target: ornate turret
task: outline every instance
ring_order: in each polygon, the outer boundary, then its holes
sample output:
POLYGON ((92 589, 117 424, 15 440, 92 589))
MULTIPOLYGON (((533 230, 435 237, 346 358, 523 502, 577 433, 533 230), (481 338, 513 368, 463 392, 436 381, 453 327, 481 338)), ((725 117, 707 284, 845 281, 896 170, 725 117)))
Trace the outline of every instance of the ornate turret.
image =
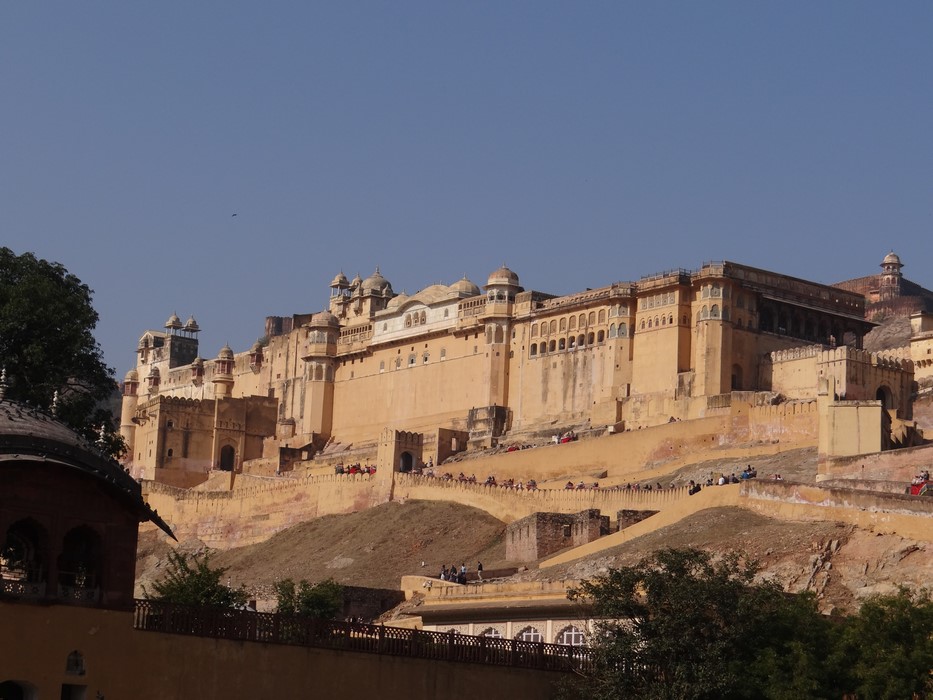
POLYGON ((514 301, 516 293, 523 291, 523 289, 519 284, 519 278, 516 273, 504 265, 490 274, 486 284, 487 298, 491 301, 514 301))
POLYGON ((215 397, 219 399, 229 397, 231 393, 234 380, 233 376, 234 362, 234 355, 232 349, 226 343, 218 354, 215 363, 215 371, 212 381, 215 387, 215 397))
POLYGON ((892 251, 884 257, 881 264, 882 272, 880 280, 879 293, 879 301, 888 301, 897 298, 901 295, 901 284, 903 277, 901 270, 903 266, 899 257, 892 251))
POLYGON ((183 328, 181 321, 177 314, 173 313, 166 322, 164 326, 169 332, 171 334, 173 334, 179 330, 183 328))

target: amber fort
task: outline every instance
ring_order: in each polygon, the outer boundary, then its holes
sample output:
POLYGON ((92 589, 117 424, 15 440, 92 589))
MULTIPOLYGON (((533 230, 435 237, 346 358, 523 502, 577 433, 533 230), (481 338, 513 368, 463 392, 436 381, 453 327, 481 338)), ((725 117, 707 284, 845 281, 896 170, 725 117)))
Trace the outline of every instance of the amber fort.
POLYGON ((630 432, 713 416, 742 405, 759 415, 793 406, 809 415, 816 435, 820 419, 850 428, 823 434, 827 454, 862 453, 911 439, 911 391, 927 375, 933 325, 927 313, 932 294, 903 278, 900 258, 891 252, 882 262, 880 274, 829 286, 731 262, 706 263, 694 270, 677 269, 562 296, 523 288, 518 274, 504 265, 491 273, 482 288, 465 277, 450 285, 432 285, 412 295, 398 294, 378 269, 365 280, 338 274, 331 282, 325 311, 266 318, 264 335, 251 348, 236 352, 225 346, 213 357, 202 357, 196 319, 171 316, 162 330, 148 330, 139 338, 136 366, 125 375, 121 430, 129 448, 127 465, 136 477, 186 488, 204 481, 211 470, 272 475, 348 461, 372 463, 384 470, 406 473, 426 464, 439 464, 456 453, 542 439, 570 429, 584 437, 630 432), (917 331, 909 346, 882 355, 865 352, 862 340, 884 313, 908 314, 917 331), (821 414, 814 408, 821 395, 825 404, 821 414))

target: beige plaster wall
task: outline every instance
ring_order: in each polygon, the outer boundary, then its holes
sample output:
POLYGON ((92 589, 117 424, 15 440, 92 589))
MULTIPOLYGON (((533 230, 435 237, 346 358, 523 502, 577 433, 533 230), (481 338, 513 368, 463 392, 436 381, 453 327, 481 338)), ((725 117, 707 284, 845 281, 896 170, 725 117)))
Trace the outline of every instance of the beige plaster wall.
POLYGON ((39 698, 59 698, 63 683, 86 686, 87 697, 130 698, 137 700, 224 700, 228 698, 285 699, 319 698, 413 700, 496 698, 509 699, 520 697, 554 698, 554 684, 563 674, 489 665, 452 663, 421 659, 250 642, 240 642, 133 630, 133 613, 111 612, 91 608, 0 603, 0 618, 10 635, 14 629, 16 642, 5 645, 0 673, 0 682, 7 680, 27 681, 37 689, 39 698), (85 659, 86 675, 64 675, 68 654, 78 650, 85 659))

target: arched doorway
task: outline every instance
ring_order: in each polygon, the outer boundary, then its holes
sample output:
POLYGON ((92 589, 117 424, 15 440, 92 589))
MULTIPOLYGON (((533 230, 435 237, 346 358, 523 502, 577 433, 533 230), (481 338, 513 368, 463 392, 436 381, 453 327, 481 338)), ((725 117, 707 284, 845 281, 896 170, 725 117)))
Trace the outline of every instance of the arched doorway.
POLYGON ((878 388, 876 395, 876 400, 880 401, 884 410, 891 410, 894 406, 893 396, 889 387, 883 385, 878 388))
POLYGON ((235 464, 235 457, 236 453, 234 447, 230 445, 226 445, 221 448, 220 455, 220 462, 219 469, 226 471, 233 471, 235 464))
POLYGON ((414 457, 410 452, 406 451, 401 453, 399 460, 399 471, 405 473, 411 472, 414 466, 414 457))
POLYGON ((743 388, 743 376, 742 367, 735 363, 732 368, 731 379, 731 390, 736 391, 741 391, 743 388))
POLYGON ((0 700, 34 700, 37 696, 35 687, 30 684, 24 682, 8 680, 4 682, 0 683, 0 700))

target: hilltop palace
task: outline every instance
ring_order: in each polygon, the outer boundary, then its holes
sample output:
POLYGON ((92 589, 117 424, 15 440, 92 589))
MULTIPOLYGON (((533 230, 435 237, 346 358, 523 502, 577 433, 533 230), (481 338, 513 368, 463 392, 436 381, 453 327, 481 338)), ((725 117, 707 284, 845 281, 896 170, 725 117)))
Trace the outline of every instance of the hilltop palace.
MULTIPOLYGON (((547 439, 559 431, 574 429, 585 435, 638 430, 670 422, 700 418, 725 405, 765 406, 823 395, 840 407, 866 401, 885 413, 887 423, 911 420, 911 397, 933 344, 933 326, 927 313, 932 294, 901 277, 901 261, 892 253, 885 257, 881 274, 829 286, 730 262, 704 264, 696 271, 675 270, 560 297, 522 288, 518 274, 503 266, 490 274, 483 289, 465 278, 451 285, 432 285, 413 295, 397 294, 378 269, 369 278, 349 280, 341 273, 331 282, 328 311, 266 319, 266 335, 245 352, 235 353, 226 345, 213 360, 199 357, 198 325, 192 316, 184 325, 174 313, 162 331, 147 330, 139 340, 137 365, 125 378, 121 430, 128 446, 127 465, 135 476, 179 486, 197 485, 211 469, 239 471, 254 464, 282 474, 302 462, 333 463, 346 457, 403 472, 430 461, 436 464, 464 449, 547 439), (863 339, 884 312, 910 315, 915 334, 910 347, 882 356, 863 351, 863 339)), ((879 450, 890 437, 890 430, 877 438, 879 450)))

